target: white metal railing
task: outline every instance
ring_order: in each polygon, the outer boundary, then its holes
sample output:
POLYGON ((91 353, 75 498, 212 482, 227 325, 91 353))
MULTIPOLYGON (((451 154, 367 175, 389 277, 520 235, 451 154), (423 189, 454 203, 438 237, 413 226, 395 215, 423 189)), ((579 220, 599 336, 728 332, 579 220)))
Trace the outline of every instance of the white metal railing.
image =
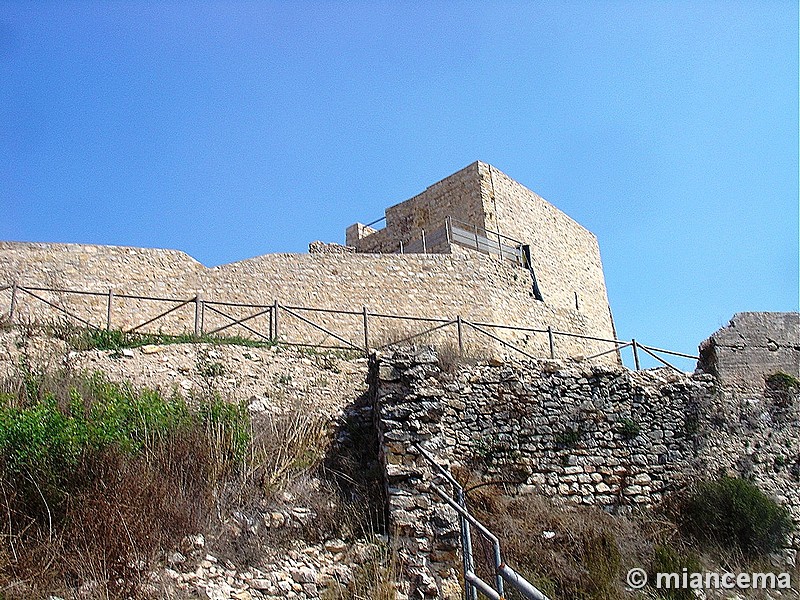
POLYGON ((549 600, 549 598, 503 561, 499 539, 483 524, 470 514, 466 506, 464 490, 447 469, 440 465, 433 456, 418 444, 413 444, 421 454, 449 483, 453 487, 455 498, 434 483, 430 483, 430 488, 434 491, 458 514, 462 547, 462 565, 465 584, 465 600, 477 600, 477 592, 492 600, 504 600, 504 587, 506 583, 523 595, 528 600, 549 600), (493 551, 494 585, 486 581, 475 573, 475 568, 472 543, 472 526, 492 545, 493 551))
POLYGON ((397 253, 434 253, 435 249, 446 243, 454 244, 488 254, 495 255, 520 265, 524 264, 522 248, 522 242, 498 232, 447 217, 444 226, 431 230, 420 229, 420 236, 408 242, 401 241, 397 253))

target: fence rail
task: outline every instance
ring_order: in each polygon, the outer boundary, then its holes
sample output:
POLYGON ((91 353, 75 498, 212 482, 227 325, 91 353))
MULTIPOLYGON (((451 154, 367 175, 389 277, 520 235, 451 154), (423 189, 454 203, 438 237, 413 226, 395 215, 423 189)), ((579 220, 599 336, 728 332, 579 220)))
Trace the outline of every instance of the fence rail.
MULTIPOLYGON (((298 346, 351 350, 365 353, 437 334, 445 334, 453 341, 459 354, 463 356, 467 348, 466 336, 469 331, 479 339, 488 340, 527 358, 566 358, 577 354, 559 351, 560 340, 571 340, 607 347, 584 358, 587 362, 613 353, 622 361, 622 350, 631 349, 634 369, 641 369, 641 352, 663 365, 680 372, 678 368, 666 360, 664 356, 698 360, 697 356, 642 344, 635 339, 626 341, 557 330, 551 327, 541 328, 517 326, 468 320, 459 315, 449 318, 389 314, 369 311, 365 305, 358 310, 314 307, 281 304, 276 300, 269 304, 209 300, 198 294, 188 298, 176 298, 115 292, 112 288, 104 292, 12 284, 0 286, 0 292, 10 291, 8 318, 12 323, 19 315, 20 298, 26 297, 89 328, 111 330, 114 326, 114 309, 120 302, 129 301, 166 304, 166 308, 132 326, 118 328, 127 333, 141 332, 159 322, 163 325, 166 318, 184 311, 183 322, 192 324, 192 334, 196 337, 211 336, 230 331, 243 332, 259 341, 298 346), (46 294, 83 296, 96 299, 103 298, 99 306, 89 307, 104 314, 98 318, 82 316, 62 301, 46 298, 46 294), (386 341, 373 334, 383 320, 422 325, 423 329, 386 341), (542 337, 547 342, 539 345, 543 352, 537 352, 516 340, 503 338, 502 334, 508 332, 542 337), (331 317, 350 319, 349 332, 334 329, 331 317), (304 338, 292 340, 291 333, 300 331, 304 338), (217 324, 206 326, 207 315, 215 320, 217 324), (323 336, 321 340, 311 340, 311 333, 323 336)), ((188 326, 181 331, 172 331, 170 335, 187 334, 188 326)))

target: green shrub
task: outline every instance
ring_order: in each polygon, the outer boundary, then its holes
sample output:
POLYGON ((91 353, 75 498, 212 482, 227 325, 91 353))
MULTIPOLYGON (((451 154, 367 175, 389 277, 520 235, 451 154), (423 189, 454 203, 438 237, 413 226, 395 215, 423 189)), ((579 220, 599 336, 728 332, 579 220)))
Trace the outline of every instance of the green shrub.
POLYGON ((622 418, 619 423, 619 432, 626 438, 630 439, 634 438, 640 434, 641 428, 639 424, 635 421, 629 418, 622 418))
POLYGON ((712 542, 723 548, 739 549, 746 555, 751 557, 766 554, 780 548, 794 527, 788 511, 766 495, 751 482, 738 478, 724 477, 714 481, 703 481, 696 485, 681 507, 682 528, 688 533, 705 542, 712 542))
POLYGON ((786 392, 800 389, 800 380, 792 375, 782 372, 778 372, 766 376, 765 380, 769 388, 786 392))
MULTIPOLYGON (((195 531, 210 513, 217 490, 241 472, 249 446, 250 427, 246 409, 215 397, 195 399, 191 404, 177 394, 166 397, 158 391, 109 382, 102 374, 61 378, 36 378, 27 371, 18 373, 22 379, 31 378, 31 385, 15 385, 15 391, 0 394, 0 488, 4 501, 5 528, 2 543, 13 545, 14 564, 0 561, 0 581, 7 568, 35 579, 46 577, 39 568, 65 556, 82 558, 79 567, 64 560, 59 574, 52 568, 47 577, 83 578, 73 569, 101 570, 109 575, 109 585, 135 585, 138 558, 155 556, 160 549, 171 547, 187 534, 195 531)), ((127 597, 133 594, 129 589, 117 589, 112 596, 127 597)), ((0 558, 6 548, 0 545, 0 558)))

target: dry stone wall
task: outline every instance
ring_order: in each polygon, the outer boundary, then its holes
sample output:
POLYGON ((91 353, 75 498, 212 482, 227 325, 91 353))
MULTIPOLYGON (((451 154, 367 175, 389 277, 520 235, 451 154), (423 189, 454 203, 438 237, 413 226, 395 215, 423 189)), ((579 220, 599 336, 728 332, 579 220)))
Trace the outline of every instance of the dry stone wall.
MULTIPOLYGON (((433 597, 452 580, 458 543, 456 514, 437 499, 428 486, 435 475, 414 445, 419 444, 456 472, 472 474, 472 481, 503 482, 507 488, 620 511, 657 504, 668 494, 695 480, 727 474, 750 478, 789 509, 796 522, 800 523, 800 399, 798 395, 743 397, 720 391, 713 376, 706 374, 685 375, 664 369, 636 372, 616 368, 576 366, 557 361, 481 364, 470 367, 451 367, 429 349, 398 351, 373 360, 371 389, 389 498, 390 523, 404 544, 413 577, 433 597)), ((800 535, 791 542, 795 552, 800 546, 800 535)))

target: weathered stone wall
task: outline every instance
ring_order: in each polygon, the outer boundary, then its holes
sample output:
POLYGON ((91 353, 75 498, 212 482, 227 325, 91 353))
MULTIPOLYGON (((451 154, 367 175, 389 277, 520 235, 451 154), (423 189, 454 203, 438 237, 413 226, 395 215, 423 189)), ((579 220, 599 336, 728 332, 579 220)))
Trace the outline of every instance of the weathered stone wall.
MULTIPOLYGON (((531 245, 531 259, 545 304, 563 311, 575 312, 592 330, 605 333, 598 335, 614 338, 609 306, 598 242, 594 235, 547 201, 492 166, 484 163, 477 163, 486 213, 486 227, 531 245)), ((509 307, 515 316, 523 314, 529 307, 516 304, 509 307)))
MULTIPOLYGON (((130 328, 153 318, 177 304, 124 298, 124 294, 191 300, 197 293, 207 302, 247 303, 268 306, 277 301, 284 305, 359 311, 366 305, 370 312, 428 317, 454 318, 458 315, 479 322, 535 327, 551 327, 574 333, 595 333, 579 314, 555 309, 540 303, 521 313, 510 314, 507 307, 527 303, 531 297, 529 275, 522 269, 476 253, 424 255, 373 255, 348 253, 272 254, 208 269, 184 253, 168 250, 64 244, 35 244, 0 242, 0 284, 47 287, 95 292, 97 296, 36 292, 41 297, 100 327, 106 325, 107 290, 114 289, 111 319, 113 328, 130 328)), ((341 345, 340 341, 309 325, 297 317, 281 311, 280 330, 282 340, 314 344, 341 345)), ((336 315, 307 312, 297 313, 320 324, 363 348, 363 315, 336 315)), ((374 317, 370 319, 371 345, 375 346, 425 329, 427 325, 374 317)), ((170 333, 194 331, 195 303, 191 302, 142 329, 170 333)), ((260 310, 208 304, 203 313, 203 330, 207 332, 232 322, 215 310, 239 319, 260 310)), ((16 294, 16 318, 34 317, 49 319, 61 317, 51 307, 25 293, 16 294)), ((556 348, 561 356, 584 355, 600 347, 571 338, 560 338, 556 348)), ((494 332, 525 344, 529 352, 547 352, 547 335, 522 335, 499 331, 494 332)), ((467 346, 496 347, 489 339, 468 329, 464 334, 467 346)), ((268 336, 270 318, 266 314, 245 323, 251 328, 268 336)), ((427 339, 433 343, 456 342, 454 325, 427 339)), ((0 293, 4 313, 10 306, 10 289, 0 293)), ((238 326, 225 330, 227 334, 252 334, 238 326)), ((614 354, 604 358, 615 362, 614 354)))
POLYGON ((399 251, 401 242, 406 245, 419 239, 422 230, 431 232, 445 225, 445 220, 448 216, 483 228, 484 218, 480 180, 477 176, 477 162, 430 186, 423 192, 405 201, 385 209, 386 220, 384 228, 373 233, 367 228, 359 233, 354 229, 348 228, 348 245, 354 245, 359 252, 374 253, 391 253, 399 251))
MULTIPOLYGON (((143 325, 143 329, 168 333, 194 331, 196 319, 207 333, 254 314, 275 303, 324 309, 377 312, 386 314, 463 319, 543 330, 549 327, 566 333, 610 339, 615 338, 595 237, 543 200, 487 164, 477 162, 435 184, 416 197, 386 209, 386 227, 380 231, 358 224, 348 229, 347 237, 360 254, 341 246, 313 243, 309 255, 273 254, 209 269, 179 251, 85 245, 0 243, 0 283, 95 292, 94 298, 66 293, 36 292, 43 299, 97 325, 105 325, 109 290, 113 290, 111 322, 116 329, 143 325), (394 255, 401 241, 415 241, 423 228, 430 232, 445 225, 445 217, 500 229, 534 245, 533 260, 544 301, 535 299, 529 270, 488 255, 451 245, 445 235, 430 238, 427 250, 439 256, 414 254, 394 255), (175 303, 133 299, 125 295, 202 300, 179 306, 175 303), (261 305, 247 308, 226 306, 225 302, 261 305), (148 321, 172 308, 176 309, 147 325, 148 321)), ((333 315, 307 311, 302 315, 359 347, 364 345, 361 314, 333 315)), ((341 345, 342 341, 287 312, 279 327, 282 339, 312 344, 341 345)), ((421 331, 424 325, 374 317, 371 327, 373 345, 421 331)), ((491 332, 536 356, 550 354, 547 334, 496 329, 491 332)), ((611 344, 560 335, 555 340, 556 356, 589 356, 611 349, 611 344)), ((18 318, 59 316, 40 300, 22 292, 15 297, 18 318)), ((266 313, 228 329, 225 333, 269 335, 271 317, 266 313)), ((510 353, 514 351, 469 328, 463 332, 465 344, 510 353)), ((427 337, 426 341, 436 343, 455 339, 451 329, 427 337)), ((599 359, 604 362, 619 363, 616 353, 599 359)))
MULTIPOLYGON (((600 505, 613 511, 657 504, 665 495, 693 481, 726 473, 752 478, 759 487, 779 500, 800 524, 800 398, 795 395, 745 399, 720 392, 712 375, 686 375, 665 369, 637 372, 616 368, 575 366, 556 361, 521 362, 443 369, 438 355, 427 350, 419 352, 399 351, 372 361, 372 391, 380 444, 388 485, 390 522, 404 544, 421 582, 427 577, 442 581, 451 578, 458 541, 455 515, 428 490, 434 473, 414 446, 417 442, 456 472, 468 471, 478 480, 501 482, 523 493, 536 493, 582 504, 600 505)), ((791 542, 796 550, 800 545, 800 535, 791 542)))
POLYGON ((766 376, 781 372, 800 378, 800 313, 784 312, 745 312, 734 315, 728 326, 720 329, 701 344, 699 367, 705 371, 714 374, 726 387, 764 389, 766 376))

